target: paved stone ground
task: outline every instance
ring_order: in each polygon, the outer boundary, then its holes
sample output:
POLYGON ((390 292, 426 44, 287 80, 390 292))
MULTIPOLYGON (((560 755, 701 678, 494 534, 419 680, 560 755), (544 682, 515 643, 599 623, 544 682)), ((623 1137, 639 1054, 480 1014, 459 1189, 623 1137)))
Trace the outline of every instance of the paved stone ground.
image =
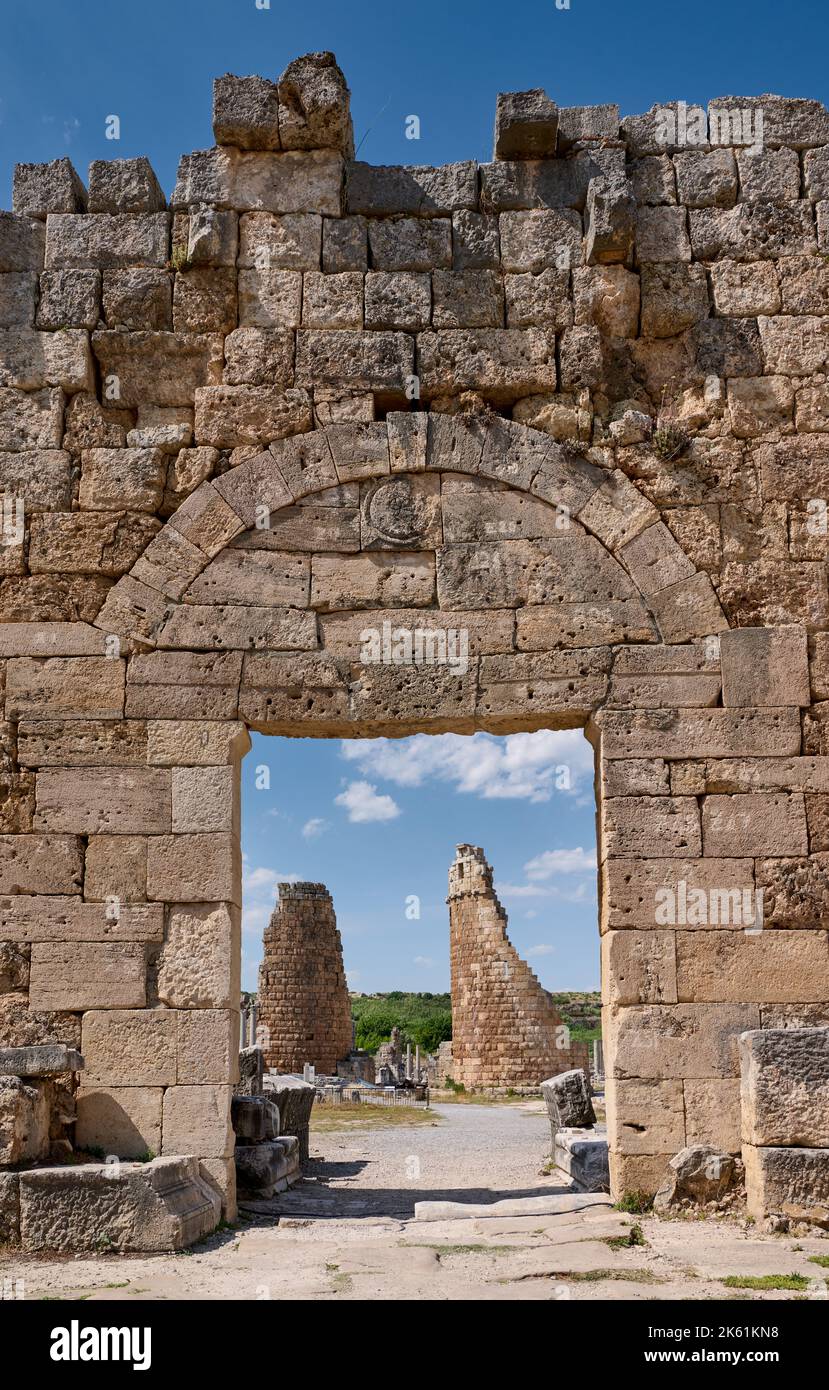
POLYGON ((539 1174, 549 1134, 545 1114, 534 1105, 470 1106, 437 1106, 437 1125, 325 1133, 312 1142, 312 1154, 324 1145, 325 1159, 314 1164, 313 1176, 278 1201, 282 1216, 244 1221, 236 1231, 221 1233, 190 1252, 172 1256, 0 1261, 0 1277, 25 1278, 27 1298, 309 1300, 639 1300, 826 1297, 828 1272, 809 1262, 809 1255, 829 1255, 829 1238, 759 1235, 735 1222, 666 1221, 614 1212, 608 1199, 576 1195, 557 1179, 539 1174), (545 1213, 429 1221, 412 1219, 414 1201, 443 1200, 488 1201, 547 1197, 545 1213), (745 1293, 724 1287, 723 1277, 799 1273, 813 1282, 808 1292, 745 1293), (605 1242, 628 1233, 637 1222, 648 1244, 615 1249, 605 1242))

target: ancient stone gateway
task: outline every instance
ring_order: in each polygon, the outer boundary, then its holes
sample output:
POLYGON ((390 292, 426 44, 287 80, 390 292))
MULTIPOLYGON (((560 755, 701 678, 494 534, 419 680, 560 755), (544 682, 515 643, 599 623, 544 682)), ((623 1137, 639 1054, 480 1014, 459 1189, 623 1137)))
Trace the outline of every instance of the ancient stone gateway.
POLYGON ((331 896, 324 885, 316 883, 279 884, 279 901, 264 932, 264 956, 259 972, 259 1026, 257 1034, 265 1055, 265 1066, 281 1074, 302 1072, 305 1064, 312 1064, 320 1075, 337 1075, 337 1062, 347 1057, 352 1047, 351 1004, 343 965, 342 948, 331 896))
POLYGON ((767 149, 676 152, 658 144, 654 114, 619 122, 611 107, 548 115, 542 158, 522 159, 520 119, 494 164, 390 171, 352 162, 346 89, 332 61, 318 55, 295 65, 284 92, 262 79, 223 79, 217 86, 216 149, 185 157, 170 213, 146 160, 93 164, 88 195, 66 160, 20 169, 13 213, 0 215, 0 477, 9 500, 0 592, 0 658, 4 666, 0 1046, 59 1042, 84 1054, 77 1108, 85 1144, 117 1152, 119 1125, 163 1155, 194 1156, 234 1210, 230 1091, 237 1072, 240 914, 239 764, 254 731, 332 737, 585 727, 596 751, 605 1048, 613 1190, 656 1189, 671 1154, 697 1140, 740 1150, 737 1036, 747 1030, 828 1021, 829 623, 821 500, 829 497, 825 383, 829 116, 815 103, 763 98, 767 149), (418 665, 385 660, 384 632, 428 630, 435 659, 418 665), (764 889, 764 923, 740 913, 764 889), (447 658, 457 634, 467 634, 468 660, 447 658))

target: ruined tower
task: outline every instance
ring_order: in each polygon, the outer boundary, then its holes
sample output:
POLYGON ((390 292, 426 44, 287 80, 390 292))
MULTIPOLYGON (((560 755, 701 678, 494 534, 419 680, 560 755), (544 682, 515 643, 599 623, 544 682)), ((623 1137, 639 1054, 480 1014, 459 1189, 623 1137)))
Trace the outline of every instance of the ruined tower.
POLYGON ((322 883, 280 883, 279 899, 264 934, 264 956, 259 973, 259 1017, 267 1067, 283 1072, 300 1072, 306 1063, 313 1064, 319 1074, 335 1075, 338 1060, 347 1056, 352 1046, 351 1010, 343 963, 341 941, 330 893, 322 883))
POLYGON ((453 1080, 468 1087, 532 1089, 545 1079, 567 1069, 586 1064, 586 1048, 581 1045, 568 1046, 567 1032, 548 992, 543 989, 530 967, 521 959, 507 936, 507 915, 493 890, 492 871, 481 847, 459 845, 449 872, 449 883, 453 1080))

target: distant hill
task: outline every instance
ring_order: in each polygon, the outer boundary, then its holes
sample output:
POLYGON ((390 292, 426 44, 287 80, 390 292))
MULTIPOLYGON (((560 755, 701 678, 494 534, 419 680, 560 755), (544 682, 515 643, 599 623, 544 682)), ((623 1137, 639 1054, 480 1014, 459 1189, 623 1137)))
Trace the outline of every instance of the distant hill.
POLYGON ((433 1053, 441 1042, 451 1039, 451 1003, 449 994, 415 993, 394 991, 384 994, 368 995, 360 994, 351 996, 352 1015, 356 1024, 356 1046, 374 1053, 383 1042, 388 1042, 393 1026, 400 1029, 403 1041, 433 1053))
POLYGON ((572 991, 552 994, 552 998, 570 1032, 572 1040, 589 1042, 601 1037, 601 995, 599 991, 583 992, 572 991))
MULTIPOLYGON (((394 991, 386 993, 351 995, 352 1016, 355 1022, 357 1047, 375 1053, 381 1044, 388 1041, 393 1027, 399 1027, 404 1044, 409 1042, 431 1052, 435 1052, 440 1042, 450 1040, 452 1036, 451 1001, 449 993, 434 994, 394 991)), ((551 995, 574 1041, 590 1041, 601 1036, 600 1008, 601 1002, 600 992, 564 992, 551 995)))

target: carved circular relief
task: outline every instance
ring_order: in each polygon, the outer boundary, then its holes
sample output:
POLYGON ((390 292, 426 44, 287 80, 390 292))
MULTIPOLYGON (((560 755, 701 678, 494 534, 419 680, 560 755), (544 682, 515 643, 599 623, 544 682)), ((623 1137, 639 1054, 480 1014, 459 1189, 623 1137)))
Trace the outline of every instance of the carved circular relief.
POLYGON ((412 543, 419 539, 424 529, 426 519, 421 501, 415 494, 408 479, 400 478, 380 481, 368 500, 368 518, 378 537, 392 544, 400 545, 412 543))

